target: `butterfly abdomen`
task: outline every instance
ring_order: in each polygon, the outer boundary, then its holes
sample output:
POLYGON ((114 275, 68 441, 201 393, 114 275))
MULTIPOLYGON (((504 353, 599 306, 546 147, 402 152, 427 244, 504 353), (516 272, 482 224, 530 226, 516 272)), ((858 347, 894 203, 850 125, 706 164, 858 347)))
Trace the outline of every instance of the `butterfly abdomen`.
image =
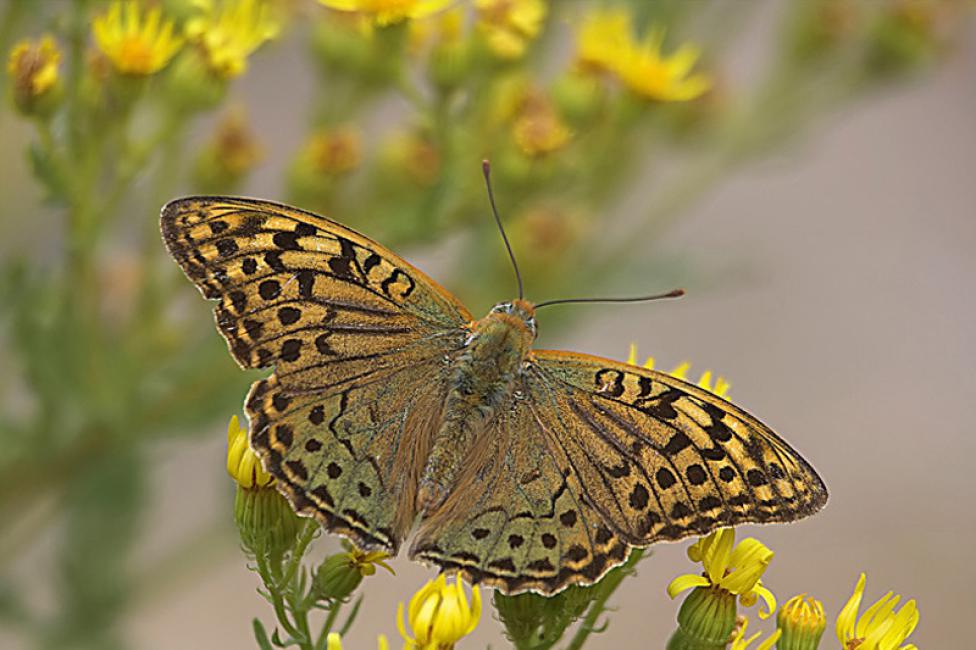
POLYGON ((521 322, 505 314, 492 313, 474 324, 464 350, 458 355, 450 382, 441 425, 435 436, 418 491, 418 510, 429 512, 442 503, 453 488, 466 464, 476 461, 473 452, 479 437, 486 429, 500 407, 510 402, 515 378, 531 346, 532 336, 521 322))

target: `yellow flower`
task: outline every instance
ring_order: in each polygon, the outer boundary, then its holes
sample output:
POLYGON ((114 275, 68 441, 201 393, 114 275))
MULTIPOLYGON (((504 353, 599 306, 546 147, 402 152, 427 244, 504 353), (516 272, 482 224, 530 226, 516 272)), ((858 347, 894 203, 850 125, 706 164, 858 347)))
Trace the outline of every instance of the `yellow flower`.
MULTIPOLYGON (((746 639, 744 638, 748 623, 748 619, 744 618, 741 625, 738 626, 732 637, 729 650, 746 650, 751 643, 761 636, 761 631, 746 639)), ((754 650, 770 650, 782 635, 782 630, 778 630, 771 635, 757 646, 754 650)))
POLYGON ((351 172, 358 167, 361 157, 361 150, 359 133, 350 127, 341 128, 324 130, 314 134, 306 145, 304 154, 313 169, 322 174, 337 176, 351 172))
POLYGON ((237 416, 233 416, 230 421, 228 429, 228 441, 227 470, 230 475, 242 488, 260 488, 270 486, 275 479, 264 470, 258 458, 249 445, 246 431, 241 428, 237 416))
POLYGON ((25 112, 30 112, 45 95, 51 96, 59 80, 58 67, 62 55, 51 35, 46 35, 37 41, 25 40, 18 42, 10 52, 7 69, 13 83, 12 92, 15 105, 25 112))
POLYGON ((600 8, 593 11, 585 16, 577 35, 577 62, 585 69, 607 72, 614 72, 619 62, 625 59, 633 48, 631 16, 625 9, 616 9, 600 8))
POLYGON ((634 40, 630 14, 623 10, 603 9, 586 15, 577 36, 577 60, 582 68, 613 73, 634 92, 646 98, 661 101, 687 101, 700 96, 710 88, 712 82, 703 74, 689 74, 700 55, 699 49, 689 44, 682 45, 676 52, 666 57, 662 53, 664 30, 658 27, 652 28, 649 35, 641 41, 634 40))
POLYGON ((782 646, 791 650, 799 650, 816 649, 826 627, 826 619, 822 603, 804 594, 800 594, 790 599, 781 607, 777 616, 777 628, 783 632, 783 639, 782 646))
POLYGON ((365 551, 354 547, 348 553, 348 558, 351 565, 358 570, 362 576, 370 576, 375 574, 377 565, 382 567, 394 575, 396 574, 390 565, 385 561, 393 556, 384 551, 365 551))
POLYGON ((261 0, 196 0, 200 14, 188 21, 184 30, 187 37, 200 45, 211 70, 220 78, 230 78, 238 76, 246 70, 248 57, 266 41, 275 38, 280 30, 280 24, 272 15, 270 7, 261 0), (219 12, 214 1, 220 2, 219 12))
POLYGON ((632 49, 618 65, 617 72, 622 81, 636 93, 650 99, 661 101, 687 101, 697 98, 710 88, 711 82, 704 74, 689 74, 700 55, 700 50, 693 45, 684 44, 674 53, 666 57, 661 52, 664 34, 663 29, 655 28, 645 42, 632 49))
POLYGON ((674 579, 666 589, 670 597, 674 598, 683 591, 698 587, 713 587, 737 596, 744 606, 753 606, 761 597, 767 606, 768 612, 759 611, 760 618, 768 618, 776 608, 775 596, 763 586, 760 579, 775 554, 755 538, 746 538, 734 547, 735 535, 733 528, 722 528, 699 540, 688 549, 688 556, 693 561, 703 563, 704 575, 684 574, 674 579))
POLYGON ((213 161, 219 166, 221 171, 232 177, 237 177, 251 170, 260 160, 262 156, 261 148, 248 124, 245 116, 241 110, 235 110, 225 115, 217 125, 212 143, 213 161))
POLYGON ((133 0, 125 2, 116 1, 111 4, 107 12, 94 18, 92 27, 96 45, 111 61, 118 72, 128 75, 139 76, 150 75, 165 67, 182 46, 182 40, 174 34, 174 23, 170 20, 163 20, 160 6, 151 7, 144 16, 140 16, 139 5, 133 0))
POLYGON ((387 25, 401 22, 405 20, 427 16, 443 9, 455 0, 318 0, 322 4, 334 10, 359 12, 370 17, 379 25, 387 25))
POLYGON ((517 59, 524 54, 529 42, 538 35, 547 12, 547 4, 542 0, 475 0, 474 4, 478 15, 478 28, 485 35, 489 47, 498 57, 506 59, 517 59))
POLYGON ((523 153, 532 158, 542 157, 560 149, 568 142, 572 134, 547 98, 539 93, 530 92, 523 100, 513 125, 513 136, 516 144, 523 153))
POLYGON ((461 580, 457 578, 455 584, 448 584, 444 574, 440 574, 435 580, 429 581, 412 597, 409 606, 407 620, 414 635, 412 639, 407 633, 403 622, 404 616, 404 606, 402 602, 398 606, 397 621, 398 629, 405 640, 407 649, 420 648, 448 648, 475 629, 480 618, 481 610, 481 597, 477 587, 472 587, 472 601, 469 605, 461 580))
POLYGON ((919 613, 914 599, 908 601, 895 613, 895 609, 902 597, 889 592, 866 610, 858 620, 858 611, 864 592, 866 577, 862 572, 851 597, 842 609, 836 621, 836 634, 844 650, 916 650, 916 646, 912 644, 901 645, 914 630, 919 622, 919 613))
MULTIPOLYGON (((717 376, 713 383, 711 370, 706 370, 700 376, 697 382, 698 386, 715 394, 720 397, 727 398, 731 384, 723 376, 717 376)), ((679 379, 687 380, 687 374, 691 367, 689 362, 683 362, 667 373, 679 379)), ((627 363, 631 365, 638 365, 637 360, 637 350, 636 345, 632 343, 630 347, 627 363)), ((642 366, 648 369, 654 369, 655 361, 653 357, 648 356, 642 366)))

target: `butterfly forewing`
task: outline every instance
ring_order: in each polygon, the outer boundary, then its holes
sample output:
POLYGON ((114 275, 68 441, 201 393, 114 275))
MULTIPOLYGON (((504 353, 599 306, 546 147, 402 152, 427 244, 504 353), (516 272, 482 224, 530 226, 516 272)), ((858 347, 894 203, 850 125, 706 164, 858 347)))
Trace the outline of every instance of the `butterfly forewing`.
POLYGON ((817 512, 826 503, 827 491, 820 477, 796 451, 756 418, 710 392, 663 373, 576 353, 537 351, 531 368, 542 420, 561 427, 570 457, 590 501, 623 538, 635 546, 706 533, 722 525, 793 521, 817 512))
POLYGON ((446 388, 444 359, 462 346, 470 313, 432 280, 385 248, 331 220, 279 204, 248 199, 192 196, 164 206, 161 223, 164 239, 174 258, 208 298, 214 299, 217 324, 236 360, 244 367, 275 367, 274 375, 255 383, 247 400, 251 443, 299 511, 316 515, 327 528, 352 536, 360 545, 395 550, 413 518, 414 487, 446 388))

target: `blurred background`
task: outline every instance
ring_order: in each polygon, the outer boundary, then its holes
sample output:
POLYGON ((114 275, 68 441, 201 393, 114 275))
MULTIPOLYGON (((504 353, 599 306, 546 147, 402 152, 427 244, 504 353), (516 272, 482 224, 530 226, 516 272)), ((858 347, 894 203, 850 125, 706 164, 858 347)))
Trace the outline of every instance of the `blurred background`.
MULTIPOLYGON (((629 341, 666 368, 686 360, 730 379, 732 399, 770 424, 817 466, 832 493, 826 511, 795 526, 743 527, 777 552, 764 581, 782 601, 804 591, 824 601, 831 626, 821 647, 834 647, 832 621, 865 570, 869 603, 890 589, 918 601, 922 620, 912 640, 922 648, 968 648, 967 617, 976 605, 970 549, 976 530, 973 411, 976 400, 976 306, 976 32, 970 3, 949 1, 541 2, 524 16, 484 0, 429 17, 344 15, 313 2, 147 2, 175 25, 172 43, 155 34, 143 59, 125 53, 125 20, 111 23, 112 2, 0 2, 0 44, 9 58, 0 123, 0 369, 0 647, 255 647, 250 619, 274 620, 241 551, 233 518, 234 485, 225 473, 226 423, 259 373, 239 371, 213 326, 210 308, 165 254, 158 236, 158 209, 166 200, 192 192, 248 194, 318 210, 385 243, 454 291, 476 316, 514 292, 514 282, 487 208, 478 161, 492 158, 500 208, 533 299, 688 289, 685 299, 655 304, 557 307, 540 314, 540 344, 625 360, 629 341), (620 46, 623 23, 645 56, 620 46)), ((681 544, 657 546, 613 597, 608 627, 588 647, 664 647, 677 607, 664 592, 673 576, 695 570, 681 544)), ((396 638, 395 609, 434 572, 400 558, 363 584, 364 606, 345 647, 372 647, 378 631, 396 638)), ((508 646, 490 608, 464 647, 508 646)), ((339 548, 323 537, 312 556, 339 548)))

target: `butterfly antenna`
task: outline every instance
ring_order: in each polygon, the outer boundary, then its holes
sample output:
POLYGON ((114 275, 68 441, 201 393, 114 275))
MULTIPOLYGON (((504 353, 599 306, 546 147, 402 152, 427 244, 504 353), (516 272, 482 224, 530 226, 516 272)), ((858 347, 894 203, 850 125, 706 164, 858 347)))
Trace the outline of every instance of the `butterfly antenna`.
POLYGON ((559 304, 578 303, 627 303, 652 301, 660 299, 677 298, 683 296, 686 292, 682 289, 676 289, 666 293, 645 296, 618 298, 577 298, 552 300, 539 303, 535 305, 536 309, 546 306, 559 304))
POLYGON ((490 164, 488 160, 483 160, 482 166, 489 200, 493 215, 502 237, 510 258, 516 277, 518 285, 518 297, 521 301, 523 297, 523 282, 515 256, 499 216, 494 197, 490 176, 490 164))

